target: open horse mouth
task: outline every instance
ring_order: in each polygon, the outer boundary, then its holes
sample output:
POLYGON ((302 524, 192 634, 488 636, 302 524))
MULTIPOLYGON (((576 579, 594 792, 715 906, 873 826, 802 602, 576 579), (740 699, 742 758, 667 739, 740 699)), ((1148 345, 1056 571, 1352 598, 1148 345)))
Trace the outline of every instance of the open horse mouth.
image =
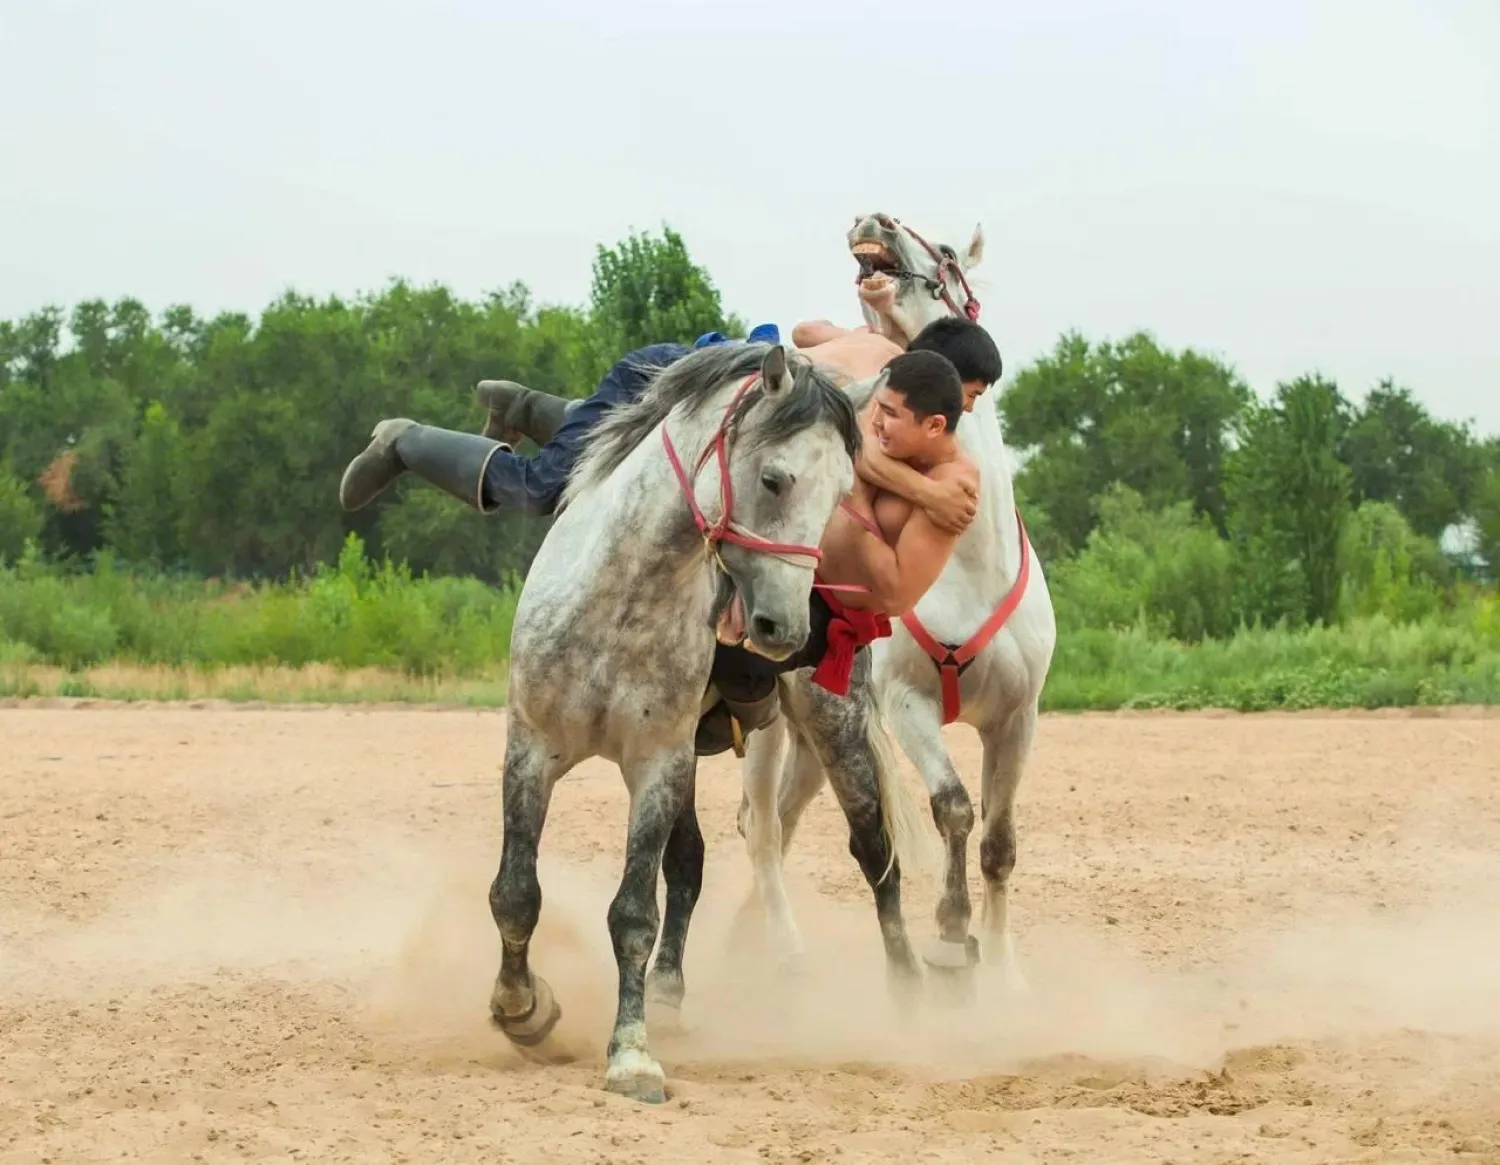
POLYGON ((859 266, 859 284, 862 291, 877 292, 887 289, 900 269, 900 262, 888 246, 878 241, 869 240, 852 243, 850 249, 859 266))
POLYGON ((715 631, 719 642, 729 645, 740 645, 744 640, 749 629, 743 602, 737 587, 730 602, 720 617, 715 631))

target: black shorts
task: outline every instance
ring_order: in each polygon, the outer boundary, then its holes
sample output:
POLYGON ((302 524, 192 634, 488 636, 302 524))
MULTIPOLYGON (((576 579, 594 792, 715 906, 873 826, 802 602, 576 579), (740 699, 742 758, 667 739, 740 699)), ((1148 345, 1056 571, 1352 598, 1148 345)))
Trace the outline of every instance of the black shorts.
POLYGON ((750 703, 770 694, 778 674, 819 665, 827 649, 827 631, 832 618, 831 610, 819 591, 813 590, 809 602, 810 634, 804 647, 785 660, 774 661, 737 645, 717 644, 710 680, 728 700, 750 703))

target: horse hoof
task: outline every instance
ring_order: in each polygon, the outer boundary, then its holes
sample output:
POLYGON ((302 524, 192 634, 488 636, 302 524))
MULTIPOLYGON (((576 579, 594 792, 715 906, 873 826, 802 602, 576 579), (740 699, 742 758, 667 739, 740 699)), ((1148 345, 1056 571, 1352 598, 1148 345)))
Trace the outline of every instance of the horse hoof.
POLYGON ((645 994, 648 1020, 653 1026, 672 1031, 683 1030, 681 1010, 685 995, 685 986, 680 976, 654 975, 648 978, 645 994))
POLYGON ((970 935, 963 944, 937 940, 929 942, 922 951, 922 958, 931 971, 931 980, 938 994, 950 1005, 960 1006, 972 1003, 976 996, 975 969, 979 961, 978 942, 970 935))
POLYGON ((941 940, 932 940, 925 944, 922 951, 922 957, 929 967, 941 971, 968 971, 980 962, 979 944, 973 936, 966 936, 965 942, 960 943, 941 940))
POLYGON ((652 1001, 648 999, 645 1008, 645 1015, 647 1027, 654 1037, 673 1038, 684 1035, 690 1030, 684 1021, 680 1006, 664 1001, 652 1001))
POLYGON ((513 1044, 527 1048, 536 1047, 549 1036, 561 1017, 560 1007, 550 986, 541 976, 533 974, 533 1007, 523 1016, 507 1016, 499 1009, 498 998, 492 997, 491 1012, 493 1021, 513 1044))
POLYGON ((660 1066, 640 1051, 630 1051, 621 1055, 616 1063, 611 1064, 607 1071, 605 1085, 606 1091, 648 1104, 663 1104, 666 1099, 664 1074, 660 1066))
POLYGON ((685 985, 681 974, 654 971, 647 977, 646 988, 646 996, 647 1002, 674 1009, 680 1009, 685 996, 685 985))

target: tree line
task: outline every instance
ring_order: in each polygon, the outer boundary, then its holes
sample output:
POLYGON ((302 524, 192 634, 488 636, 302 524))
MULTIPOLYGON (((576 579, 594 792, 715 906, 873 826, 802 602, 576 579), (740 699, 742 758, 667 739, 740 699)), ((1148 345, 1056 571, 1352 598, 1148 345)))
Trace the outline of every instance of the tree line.
MULTIPOLYGON (((670 227, 597 248, 587 305, 537 305, 520 281, 473 301, 398 280, 371 295, 318 298, 287 292, 254 318, 230 311, 206 319, 184 304, 154 314, 135 298, 48 308, 0 325, 0 560, 29 552, 65 569, 86 569, 101 550, 138 571, 247 579, 284 578, 336 560, 350 532, 371 550, 422 571, 508 584, 523 576, 546 522, 516 514, 478 515, 420 483, 406 480, 363 512, 348 516, 337 505, 338 478, 380 417, 402 416, 473 431, 484 421, 471 397, 477 380, 501 376, 567 396, 587 395, 612 360, 634 346, 720 330, 743 337, 744 322, 724 309, 718 288, 670 227)), ((1430 414, 1406 387, 1382 381, 1358 404, 1323 376, 1300 376, 1259 399, 1229 365, 1192 350, 1166 350, 1147 334, 1093 343, 1072 332, 984 401, 998 408, 1009 443, 1024 457, 1016 491, 1064 615, 1095 625, 1147 621, 1180 638, 1226 635, 1241 623, 1332 623, 1354 612, 1416 617, 1459 599, 1465 586, 1491 583, 1500 560, 1500 440, 1430 414), (1475 554, 1446 554, 1438 540, 1454 526, 1475 532, 1475 554)))

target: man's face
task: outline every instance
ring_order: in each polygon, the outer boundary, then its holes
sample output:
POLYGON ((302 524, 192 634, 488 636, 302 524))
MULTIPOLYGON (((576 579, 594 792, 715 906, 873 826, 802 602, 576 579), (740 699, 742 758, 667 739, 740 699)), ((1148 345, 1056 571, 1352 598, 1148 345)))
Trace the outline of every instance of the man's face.
POLYGON ((878 443, 885 454, 897 460, 908 460, 920 457, 944 428, 943 417, 931 416, 919 420, 908 407, 903 392, 886 385, 873 395, 874 411, 872 426, 878 443))
POLYGON ((971 413, 978 398, 984 394, 988 386, 979 380, 965 380, 963 384, 964 400, 963 409, 964 413, 971 413))

